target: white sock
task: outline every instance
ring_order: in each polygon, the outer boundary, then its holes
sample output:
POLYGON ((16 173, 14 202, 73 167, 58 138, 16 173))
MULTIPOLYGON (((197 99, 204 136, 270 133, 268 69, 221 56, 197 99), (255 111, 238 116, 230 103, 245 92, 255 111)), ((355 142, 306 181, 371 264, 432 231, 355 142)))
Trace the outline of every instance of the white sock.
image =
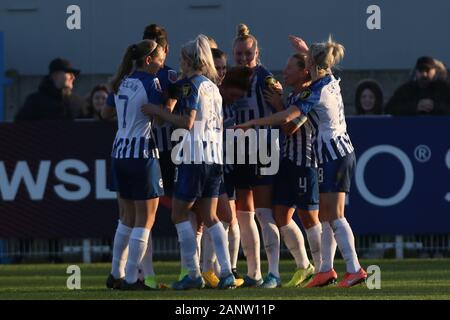
POLYGON ((230 260, 232 268, 232 269, 237 267, 237 263, 238 259, 240 242, 240 232, 239 225, 240 224, 236 223, 231 225, 230 226, 228 233, 229 244, 230 260))
POLYGON ((307 235, 309 246, 314 263, 315 271, 319 273, 322 258, 321 257, 321 240, 322 226, 320 223, 310 228, 305 230, 307 235))
POLYGON ((153 267, 153 263, 152 240, 152 236, 151 232, 150 232, 147 244, 147 247, 146 252, 142 260, 140 267, 142 270, 144 277, 144 278, 148 276, 155 276, 155 273, 153 267))
POLYGON ((361 267, 358 260, 355 247, 355 241, 353 233, 348 221, 344 218, 341 219, 337 219, 331 222, 337 244, 346 264, 347 272, 351 273, 355 273, 359 271, 361 267))
POLYGON ((217 259, 219 263, 221 271, 220 276, 228 276, 231 272, 230 258, 228 248, 228 244, 227 233, 226 233, 222 223, 219 222, 212 226, 208 228, 208 233, 209 231, 214 246, 214 250, 216 253, 217 259))
POLYGON ((115 279, 123 278, 125 275, 125 267, 128 255, 128 246, 130 235, 133 229, 125 225, 119 220, 118 224, 114 238, 113 249, 112 268, 111 273, 115 279))
MULTIPOLYGON (((196 234, 197 226, 196 216, 193 212, 189 212, 188 216, 194 233, 196 234)), ((188 269, 187 263, 186 262, 183 256, 181 254, 181 268, 184 269, 188 269)), ((198 258, 200 262, 200 255, 198 255, 198 258)))
POLYGON ((202 236, 202 232, 197 230, 198 227, 197 218, 196 214, 194 212, 190 211, 188 215, 189 219, 190 222, 194 231, 197 245, 196 244, 197 253, 199 261, 200 261, 201 257, 201 252, 202 236))
POLYGON ((201 251, 202 245, 203 232, 196 232, 195 236, 196 244, 196 250, 199 261, 200 261, 202 250, 201 251))
POLYGON ((146 251, 147 243, 150 234, 150 230, 145 228, 133 228, 130 236, 129 245, 129 254, 125 270, 125 279, 127 283, 131 284, 136 282, 138 278, 138 268, 146 251))
POLYGON ((333 230, 332 231, 331 225, 327 222, 322 222, 321 250, 321 254, 322 260, 320 268, 320 272, 327 272, 333 269, 333 264, 336 248, 336 243, 333 230))
POLYGON ((280 227, 280 232, 284 242, 286 246, 294 258, 298 269, 306 269, 309 265, 309 260, 306 252, 303 235, 300 229, 294 220, 291 220, 287 225, 280 227))
POLYGON ((216 255, 214 249, 214 248, 210 234, 208 230, 207 230, 203 232, 202 241, 202 272, 206 272, 213 269, 214 267, 214 263, 216 260, 216 255))
POLYGON ((196 245, 197 247, 194 231, 190 222, 189 221, 185 221, 175 225, 177 232, 178 236, 178 240, 180 244, 180 254, 189 272, 189 276, 194 279, 200 276, 199 262, 196 245))
POLYGON ((214 273, 215 273, 217 277, 219 277, 221 273, 221 269, 217 258, 217 256, 214 261, 213 267, 214 269, 214 273))
MULTIPOLYGON (((214 259, 214 263, 213 265, 214 269, 214 273, 219 277, 221 273, 221 268, 218 261, 217 256, 215 256, 214 259)), ((226 222, 222 221, 221 221, 224 227, 227 236, 228 238, 230 224, 226 222)), ((230 258, 230 264, 231 262, 231 256, 230 258)), ((228 241, 229 243, 229 240, 228 241)))
POLYGON ((248 271, 247 274, 250 278, 257 280, 261 279, 260 258, 260 241, 258 229, 256 222, 254 218, 255 213, 246 211, 237 211, 237 217, 239 222, 241 233, 241 242, 242 246, 247 262, 248 271))
POLYGON ((280 249, 280 234, 272 213, 272 209, 264 208, 256 208, 256 215, 260 224, 266 253, 268 261, 269 272, 275 276, 280 277, 279 271, 280 249))

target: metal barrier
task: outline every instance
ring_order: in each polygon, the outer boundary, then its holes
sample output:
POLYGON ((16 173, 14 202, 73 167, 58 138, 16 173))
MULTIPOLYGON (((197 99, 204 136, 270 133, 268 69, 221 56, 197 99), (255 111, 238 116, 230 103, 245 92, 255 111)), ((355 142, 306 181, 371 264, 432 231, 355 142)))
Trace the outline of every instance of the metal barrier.
MULTIPOLYGON (((0 263, 36 263, 49 262, 53 263, 72 262, 82 262, 86 263, 111 261, 112 247, 112 239, 63 239, 59 240, 53 239, 25 240, 11 239, 13 240, 0 240, 0 263)), ((362 258, 371 259, 394 258, 398 259, 409 258, 439 258, 450 256, 450 234, 446 235, 416 235, 394 236, 383 235, 365 236, 357 236, 355 242, 358 254, 362 258)), ((165 238, 158 237, 153 240, 154 258, 164 260, 179 260, 179 249, 177 239, 173 237, 165 238)), ((281 254, 283 258, 290 258, 289 252, 282 243, 281 254)), ((262 257, 265 257, 263 246, 261 247, 262 257)), ((245 259, 241 249, 240 259, 245 259)), ((339 252, 336 257, 340 257, 339 252)))

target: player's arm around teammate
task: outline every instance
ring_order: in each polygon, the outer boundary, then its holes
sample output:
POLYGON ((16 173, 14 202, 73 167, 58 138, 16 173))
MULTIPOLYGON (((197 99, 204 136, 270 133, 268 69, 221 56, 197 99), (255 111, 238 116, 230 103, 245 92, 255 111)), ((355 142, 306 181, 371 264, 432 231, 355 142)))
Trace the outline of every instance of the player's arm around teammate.
MULTIPOLYGON (((272 190, 273 177, 261 174, 261 164, 235 164, 233 172, 235 177, 237 217, 241 231, 241 242, 247 261, 247 274, 244 278, 244 287, 254 287, 263 284, 260 262, 260 240, 259 233, 255 219, 255 213, 260 224, 265 248, 269 264, 269 273, 275 273, 278 278, 278 268, 280 236, 272 212, 272 190)), ((263 117, 272 113, 272 107, 264 100, 263 91, 267 86, 266 80, 273 80, 273 76, 260 63, 258 41, 250 32, 246 25, 240 24, 237 29, 237 35, 233 44, 233 54, 236 65, 250 67, 253 71, 251 88, 245 97, 236 102, 236 120, 238 124, 253 119, 263 117)), ((248 162, 250 151, 246 147, 245 155, 248 162)), ((258 139, 269 138, 259 136, 258 139)), ((256 146, 248 146, 253 149, 256 146)))
MULTIPOLYGON (((113 261, 119 261, 117 270, 112 270, 112 277, 116 280, 124 277, 120 288, 126 290, 144 290, 156 288, 156 280, 148 287, 142 282, 138 281, 138 268, 148 248, 151 244, 151 230, 154 222, 160 195, 164 195, 158 159, 158 152, 151 131, 151 120, 140 112, 140 105, 150 102, 158 104, 162 103, 162 96, 159 82, 155 75, 164 63, 165 54, 162 48, 154 41, 146 40, 137 44, 131 45, 127 48, 121 64, 112 84, 114 94, 109 96, 103 111, 103 115, 111 115, 113 107, 117 113, 118 129, 113 146, 112 157, 115 183, 121 200, 124 218, 135 221, 132 228, 119 224, 114 241, 113 256, 113 261), (126 248, 128 244, 128 261, 126 259, 126 248), (127 261, 123 271, 123 263, 127 261)), ((144 274, 154 277, 153 266, 144 264, 144 274)))
POLYGON ((184 141, 189 141, 181 146, 192 149, 186 150, 182 149, 183 155, 187 154, 177 168, 175 187, 172 209, 172 219, 176 227, 180 244, 180 253, 187 263, 189 274, 173 284, 173 289, 180 290, 192 288, 201 288, 205 285, 201 275, 194 231, 189 220, 189 213, 195 205, 212 238, 221 270, 219 288, 229 288, 235 286, 235 279, 231 271, 230 259, 226 234, 223 226, 217 217, 217 201, 222 173, 222 136, 223 132, 222 115, 222 100, 218 88, 210 79, 217 79, 217 74, 214 65, 208 40, 205 36, 200 35, 182 47, 181 60, 181 69, 183 74, 188 80, 184 87, 183 96, 185 103, 184 116, 175 115, 154 105, 146 105, 141 108, 144 113, 150 115, 156 115, 180 128, 188 130, 184 135, 184 141), (218 152, 209 153, 210 148, 204 148, 209 145, 218 152))
MULTIPOLYGON (((279 173, 275 176, 274 190, 274 216, 282 237, 287 247, 295 258, 297 270, 291 280, 286 286, 290 287, 305 285, 307 281, 314 273, 314 269, 310 264, 306 252, 302 233, 292 218, 296 207, 299 211, 299 216, 306 230, 315 265, 318 270, 320 266, 320 223, 318 217, 318 203, 319 197, 317 163, 313 147, 313 141, 315 137, 315 129, 304 115, 302 120, 296 117, 302 116, 301 107, 310 96, 311 92, 309 88, 310 82, 309 72, 305 67, 305 59, 303 55, 296 54, 290 57, 286 66, 283 71, 283 76, 286 84, 294 89, 287 101, 285 110, 264 118, 251 120, 235 127, 245 129, 254 125, 279 125, 288 123, 293 120, 297 120, 294 134, 288 136, 282 148, 282 158, 279 173)), ((272 90, 265 90, 266 99, 274 105, 283 104, 278 93, 272 90)), ((269 288, 276 287, 276 281, 269 281, 262 285, 269 288)))
MULTIPOLYGON (((218 204, 218 216, 227 231, 228 227, 228 238, 232 272, 236 279, 236 286, 240 286, 244 283, 237 271, 237 264, 240 240, 240 231, 236 216, 235 197, 235 190, 232 171, 233 169, 233 164, 225 163, 223 177, 221 183, 218 204)), ((244 96, 250 88, 250 78, 253 71, 247 67, 234 67, 227 71, 219 86, 220 93, 223 101, 223 122, 224 130, 235 124, 234 102, 244 96)), ((203 257, 203 276, 207 284, 213 287, 218 281, 212 269, 215 257, 214 252, 210 253, 209 235, 205 232, 202 251, 203 257)), ((225 65, 224 60, 224 56, 218 56, 222 57, 219 62, 215 59, 216 70, 220 70, 225 65)), ((224 134, 224 159, 226 159, 225 146, 228 142, 226 138, 226 134, 224 134)), ((215 54, 213 49, 213 56, 216 58, 215 54)))
POLYGON ((336 242, 346 263, 347 272, 338 287, 350 287, 364 281, 367 277, 365 270, 360 266, 356 252, 353 232, 344 214, 345 206, 345 198, 350 189, 351 180, 356 163, 354 149, 347 132, 342 97, 340 91, 339 81, 332 75, 332 68, 344 57, 344 47, 330 38, 324 43, 314 43, 310 49, 302 39, 295 37, 291 37, 291 42, 297 50, 307 54, 307 67, 311 75, 313 83, 320 87, 322 96, 319 104, 315 105, 311 112, 311 117, 318 127, 318 137, 316 141, 316 147, 319 164, 320 211, 319 216, 322 223, 321 250, 322 263, 320 271, 308 285, 308 287, 323 286, 338 279, 333 267, 336 242))
MULTIPOLYGON (((285 124, 283 130, 288 134, 281 149, 282 157, 280 169, 275 178, 274 189, 274 215, 282 238, 295 260, 297 269, 291 280, 285 285, 286 287, 305 286, 310 278, 314 275, 314 271, 320 269, 321 260, 320 251, 321 225, 318 216, 319 195, 317 161, 313 146, 313 141, 317 132, 310 122, 303 123, 299 117, 285 124), (310 248, 314 263, 314 268, 310 265, 306 253, 304 239, 301 231, 292 218, 296 208, 307 235, 310 248)), ((309 97, 310 93, 311 78, 309 72, 306 68, 306 56, 301 54, 294 54, 289 59, 283 71, 284 84, 293 89, 285 104, 287 107, 296 106, 309 97)), ((274 90, 266 90, 266 99, 274 106, 282 103, 279 93, 274 90)))

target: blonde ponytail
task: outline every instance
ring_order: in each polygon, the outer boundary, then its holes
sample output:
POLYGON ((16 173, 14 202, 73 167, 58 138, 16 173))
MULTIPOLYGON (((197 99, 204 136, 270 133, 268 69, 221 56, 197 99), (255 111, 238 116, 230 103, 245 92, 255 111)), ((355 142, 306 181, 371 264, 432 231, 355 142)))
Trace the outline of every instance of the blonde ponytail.
POLYGON ((328 72, 340 62, 344 58, 345 49, 343 45, 336 42, 330 36, 327 42, 315 43, 311 46, 309 55, 313 63, 317 68, 319 70, 323 70, 328 72))
POLYGON ((184 70, 184 72, 189 71, 200 71, 204 76, 208 77, 211 81, 216 82, 218 78, 218 75, 214 63, 208 38, 204 35, 200 34, 196 39, 189 42, 183 46, 181 52, 182 58, 185 62, 187 66, 190 70, 184 70))
POLYGON ((328 52, 327 56, 329 56, 332 61, 332 67, 338 64, 344 58, 345 50, 344 46, 341 44, 334 41, 330 35, 328 40, 326 44, 327 46, 328 52))

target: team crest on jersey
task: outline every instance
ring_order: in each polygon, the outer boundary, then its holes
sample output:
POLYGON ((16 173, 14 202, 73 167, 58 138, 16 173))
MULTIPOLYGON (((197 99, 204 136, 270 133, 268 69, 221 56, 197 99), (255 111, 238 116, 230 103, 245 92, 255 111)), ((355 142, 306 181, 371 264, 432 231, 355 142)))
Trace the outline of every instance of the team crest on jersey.
POLYGON ((175 83, 176 82, 178 78, 177 73, 175 70, 168 70, 168 78, 171 83, 175 83))
POLYGON ((265 78, 265 83, 267 87, 271 87, 275 85, 277 82, 277 80, 272 76, 270 75, 265 78))
POLYGON ((155 86, 157 91, 162 92, 162 89, 158 78, 155 78, 154 81, 155 86))
POLYGON ((192 87, 191 83, 185 83, 184 85, 183 83, 181 90, 182 90, 182 94, 183 98, 189 97, 191 95, 192 91, 192 87))
POLYGON ((303 91, 300 96, 300 99, 305 100, 310 97, 310 96, 312 93, 313 92, 309 89, 307 89, 303 91))

